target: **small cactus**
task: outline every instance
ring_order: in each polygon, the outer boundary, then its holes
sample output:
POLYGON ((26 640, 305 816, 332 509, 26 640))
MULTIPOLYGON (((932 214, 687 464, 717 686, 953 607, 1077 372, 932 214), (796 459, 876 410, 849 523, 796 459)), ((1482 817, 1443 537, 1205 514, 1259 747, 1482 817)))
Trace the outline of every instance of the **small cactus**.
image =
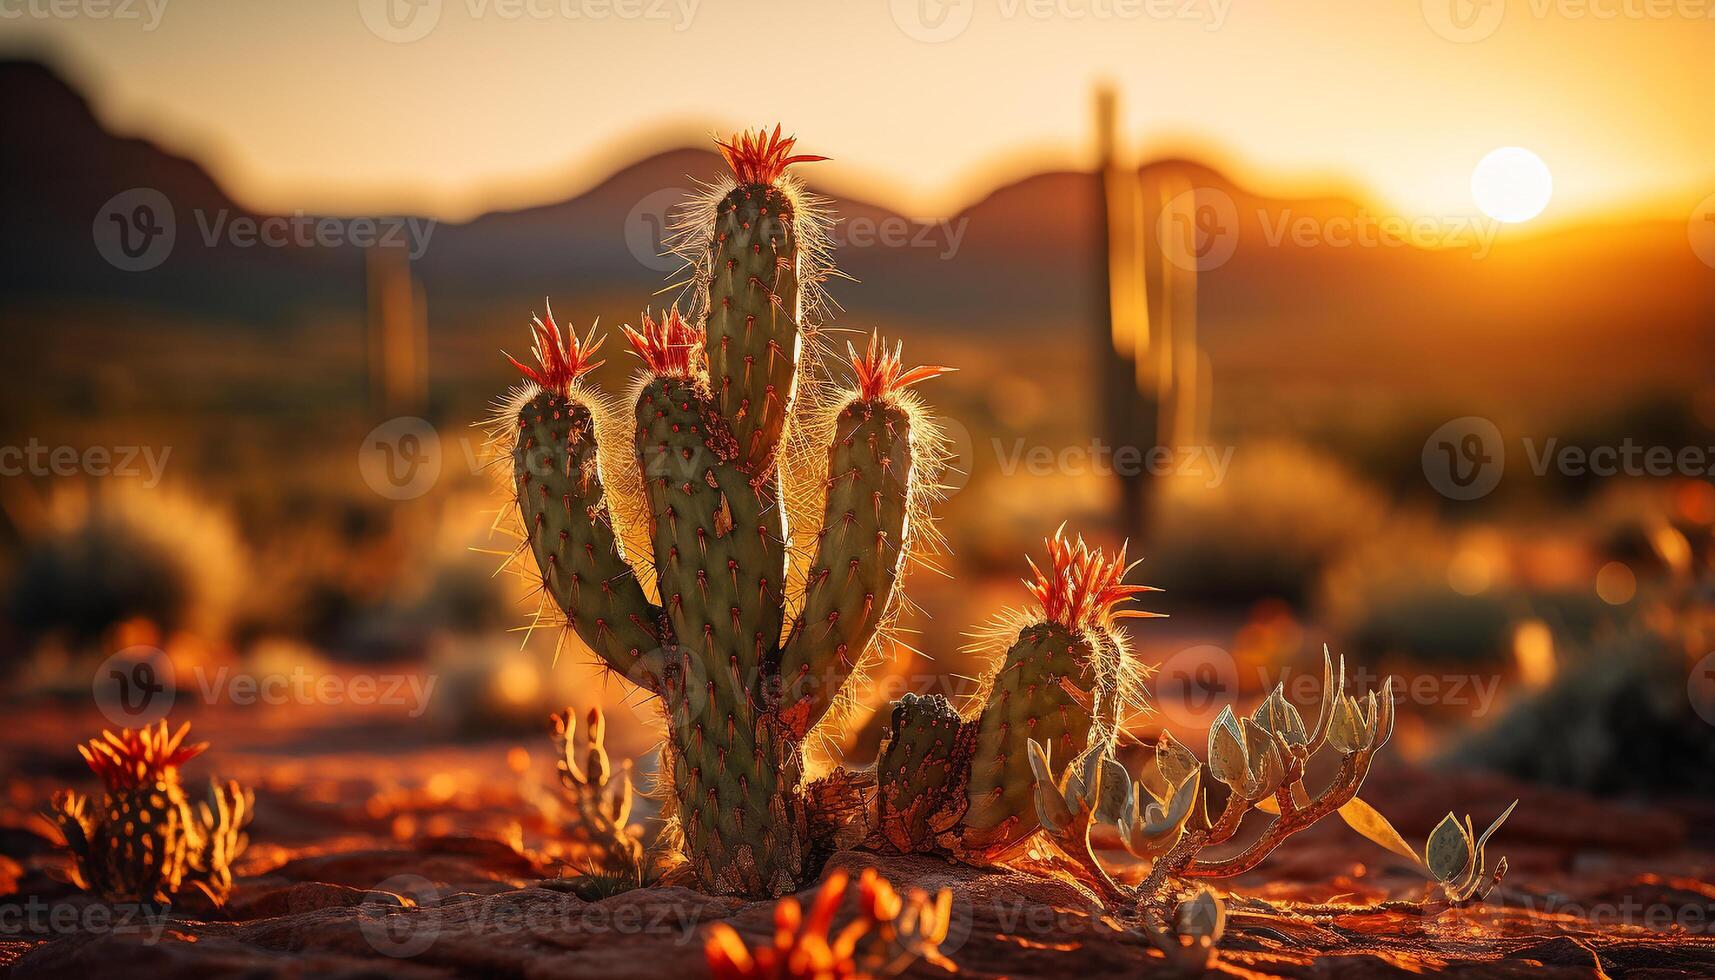
POLYGON ((575 847, 573 866, 587 877, 602 877, 638 885, 644 884, 644 853, 639 837, 642 829, 629 823, 633 794, 630 759, 624 762, 616 774, 605 748, 605 719, 599 706, 589 711, 581 733, 572 709, 552 716, 557 771, 576 818, 565 829, 575 847))
POLYGON ((84 794, 62 790, 52 798, 52 813, 72 854, 72 883, 111 902, 172 902, 186 883, 196 886, 218 905, 232 887, 231 864, 248 843, 243 831, 251 816, 254 797, 235 783, 211 783, 208 800, 193 806, 180 781, 178 767, 207 748, 207 743, 185 744, 189 722, 170 733, 165 721, 139 730, 104 731, 101 737, 78 747, 81 755, 105 785, 99 810, 84 794))
POLYGON ((1114 623, 1119 618, 1154 615, 1143 611, 1115 609, 1118 604, 1151 588, 1122 583, 1128 567, 1123 549, 1112 558, 1082 540, 1068 541, 1061 530, 1047 541, 1049 558, 1046 572, 1031 562, 1030 591, 1040 604, 1038 612, 1001 623, 1001 635, 1017 633, 990 685, 988 698, 976 720, 977 737, 968 790, 970 801, 960 848, 970 854, 993 857, 1006 855, 1034 834, 1039 825, 1028 743, 1036 740, 1062 759, 1075 759, 1092 746, 1111 747, 1121 719, 1122 706, 1137 703, 1137 670, 1114 623))
POLYGON ((877 823, 882 838, 891 848, 904 853, 931 850, 940 835, 955 828, 969 804, 965 789, 976 733, 939 694, 922 698, 908 692, 894 705, 890 725, 878 764, 877 823))

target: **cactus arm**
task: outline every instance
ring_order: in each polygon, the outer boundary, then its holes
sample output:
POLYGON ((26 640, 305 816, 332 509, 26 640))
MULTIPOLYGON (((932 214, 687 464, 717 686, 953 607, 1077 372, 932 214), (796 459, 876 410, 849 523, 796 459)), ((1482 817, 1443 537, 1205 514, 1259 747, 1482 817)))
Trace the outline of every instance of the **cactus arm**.
POLYGON ((746 472, 759 473, 768 468, 780 443, 794 390, 801 344, 802 288, 806 273, 801 262, 801 216, 785 172, 792 164, 826 159, 818 156, 792 155, 795 138, 782 138, 778 125, 773 132, 747 132, 717 143, 735 176, 735 187, 716 204, 708 242, 707 347, 710 384, 720 413, 727 422, 746 472))
POLYGON ((830 451, 827 495, 815 558, 808 571, 802 607, 781 655, 782 713, 791 729, 800 737, 820 720, 834 701, 888 613, 903 557, 912 462, 910 418, 894 404, 860 399, 852 401, 838 416, 830 451))
POLYGON ((544 589, 584 643, 610 668, 650 691, 658 690, 664 657, 662 646, 672 641, 660 608, 649 601, 619 545, 604 494, 593 415, 588 405, 575 395, 544 390, 524 405, 518 415, 519 430, 513 453, 514 486, 528 544, 540 573, 544 589))
POLYGON ((778 188, 768 185, 741 185, 719 203, 711 259, 707 322, 710 381, 720 413, 725 418, 745 462, 756 472, 767 466, 780 442, 793 393, 801 340, 798 329, 800 309, 796 234, 792 202, 778 188))

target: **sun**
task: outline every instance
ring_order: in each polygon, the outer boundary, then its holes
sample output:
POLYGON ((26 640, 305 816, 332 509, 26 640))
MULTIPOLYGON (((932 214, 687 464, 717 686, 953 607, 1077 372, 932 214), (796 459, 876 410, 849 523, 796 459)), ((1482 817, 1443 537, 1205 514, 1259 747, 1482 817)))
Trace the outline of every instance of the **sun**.
POLYGON ((1549 203, 1553 189, 1552 173, 1542 159, 1527 148, 1513 146, 1495 149, 1481 159, 1472 173, 1471 188, 1475 202, 1483 213, 1496 220, 1507 223, 1524 222, 1539 215, 1549 203))

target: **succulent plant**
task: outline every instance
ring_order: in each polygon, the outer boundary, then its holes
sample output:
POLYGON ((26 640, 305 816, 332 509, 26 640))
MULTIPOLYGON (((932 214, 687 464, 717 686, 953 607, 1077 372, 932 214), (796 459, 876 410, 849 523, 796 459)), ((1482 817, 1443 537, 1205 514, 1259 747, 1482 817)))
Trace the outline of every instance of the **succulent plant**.
POLYGON ((805 781, 804 742, 833 708, 895 614, 897 584, 915 544, 933 538, 928 512, 939 455, 937 435, 909 388, 944 369, 903 369, 899 351, 872 337, 865 352, 851 351, 852 386, 824 392, 808 297, 827 273, 824 218, 784 171, 807 159, 776 133, 746 134, 721 143, 735 179, 716 185, 679 228, 679 245, 696 270, 691 320, 675 307, 624 332, 645 366, 626 413, 586 383, 600 340, 561 335, 551 316, 534 324, 537 363, 498 415, 497 434, 511 466, 523 553, 531 554, 551 618, 562 618, 604 664, 660 699, 668 725, 662 755, 663 813, 699 885, 715 893, 778 896, 794 890, 815 873, 823 825, 806 801, 821 798, 805 781))
MULTIPOLYGON (((1279 685, 1244 719, 1225 707, 1210 729, 1205 763, 1165 732, 1155 745, 1154 772, 1134 782, 1103 746, 1092 746, 1055 776, 1050 749, 1031 739, 1029 749, 1036 780, 1034 791, 1041 827, 1089 882, 1112 898, 1126 899, 1145 909, 1172 896, 1173 880, 1229 877, 1253 869, 1287 838, 1335 813, 1357 832, 1430 873, 1452 905, 1479 899, 1505 874, 1504 858, 1490 872, 1483 853, 1489 838, 1511 810, 1478 838, 1449 815, 1431 839, 1422 859, 1384 817, 1357 795, 1376 754, 1390 738, 1394 722, 1391 679, 1362 699, 1346 693, 1344 660, 1337 671, 1325 649, 1323 697, 1316 721, 1308 726, 1279 685), (1111 828, 1121 847, 1151 864, 1148 876, 1137 887, 1122 886, 1107 874, 1091 847, 1091 832, 1098 824, 1111 828), (1206 859, 1203 850, 1230 842, 1252 810, 1272 817, 1259 834, 1236 852, 1206 859), (1329 784, 1313 797, 1303 783, 1310 759, 1326 747, 1339 766, 1329 784)), ((1151 938, 1177 935, 1157 909, 1142 916, 1151 938)))
POLYGON ((772 944, 752 950, 729 924, 717 923, 709 928, 704 952, 713 980, 828 980, 895 976, 921 959, 955 973, 953 966, 938 950, 950 926, 951 891, 944 889, 932 897, 917 888, 902 898, 874 868, 867 868, 859 879, 857 916, 836 933, 832 927, 850 882, 845 870, 833 871, 818 892, 806 918, 796 897, 778 901, 774 911, 775 930, 772 944))
POLYGON ((189 722, 170 733, 165 721, 137 730, 107 731, 78 750, 105 787, 99 809, 88 796, 67 789, 52 797, 52 813, 72 855, 72 883, 111 902, 171 903, 185 885, 193 885, 219 905, 232 888, 231 863, 248 845, 244 831, 254 808, 252 794, 235 783, 211 783, 207 800, 193 805, 180 781, 178 767, 207 748, 207 743, 185 744, 189 722))
POLYGON ((1423 865, 1440 887, 1445 898, 1450 904, 1459 905, 1483 899, 1503 878, 1507 869, 1506 858, 1502 858, 1491 868, 1487 862, 1486 847, 1490 839, 1517 806, 1516 800, 1479 836, 1473 834, 1471 821, 1468 814, 1462 822, 1450 811, 1430 834, 1425 844, 1423 865))

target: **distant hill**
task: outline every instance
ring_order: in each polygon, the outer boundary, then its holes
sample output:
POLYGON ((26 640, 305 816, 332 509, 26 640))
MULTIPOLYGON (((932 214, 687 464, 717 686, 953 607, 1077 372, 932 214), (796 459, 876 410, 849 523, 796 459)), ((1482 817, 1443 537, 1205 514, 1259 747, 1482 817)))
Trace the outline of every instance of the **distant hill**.
MULTIPOLYGON (((1229 259, 1203 273, 1197 300, 1201 341, 1219 378, 1314 387, 1335 399, 1362 388, 1375 393, 1552 390, 1691 383, 1715 358, 1715 274, 1690 253, 1682 224, 1586 228, 1528 238, 1505 238, 1479 259, 1472 251, 1339 245, 1331 232, 1364 226, 1365 206, 1343 199, 1283 200, 1259 197, 1195 161, 1152 162, 1143 173, 1152 190, 1173 177, 1224 207, 1237 228, 1229 259)), ((9 134, 0 156, 0 299, 16 309, 61 311, 93 305, 143 310, 166 320, 266 329, 330 318, 360 319, 364 309, 362 254, 353 248, 241 247, 226 238, 205 242, 205 227, 219 216, 253 219, 197 163, 103 129, 82 97, 47 67, 0 61, 0 126, 9 134), (170 203, 178 233, 170 255, 148 272, 126 272, 104 259, 96 244, 104 218, 110 234, 137 216, 103 214, 107 201, 132 188, 153 188, 170 203)), ((1006 185, 944 222, 916 223, 872 201, 837 200, 840 268, 858 281, 832 284, 846 324, 910 329, 914 336, 997 345, 1085 345, 1094 306, 1098 188, 1093 174, 1043 173, 1006 185)), ((718 158, 705 150, 673 149, 636 162, 574 198, 433 227, 415 268, 428 296, 431 342, 438 352, 492 351, 547 294, 570 320, 628 316, 654 303, 671 267, 656 257, 664 211, 695 179, 719 173, 718 158)), ((460 371, 463 358, 441 356, 436 370, 460 371)))
MULTIPOLYGON (((316 309, 363 307, 362 256, 352 251, 286 247, 240 247, 224 232, 236 222, 258 218, 235 203, 198 163, 166 153, 146 140, 114 136, 99 124, 86 100, 50 69, 32 62, 0 61, 0 129, 8 134, 0 158, 0 295, 10 303, 50 305, 71 300, 96 304, 139 304, 165 313, 215 318, 228 323, 286 323, 316 309), (155 190, 172 205, 174 238, 166 259, 147 271, 126 271, 105 260, 97 245, 98 224, 111 235, 123 231, 102 213, 116 196, 139 188, 155 190), (221 228, 211 245, 203 228, 221 228)), ((134 209, 121 204, 112 209, 128 220, 134 209)))

